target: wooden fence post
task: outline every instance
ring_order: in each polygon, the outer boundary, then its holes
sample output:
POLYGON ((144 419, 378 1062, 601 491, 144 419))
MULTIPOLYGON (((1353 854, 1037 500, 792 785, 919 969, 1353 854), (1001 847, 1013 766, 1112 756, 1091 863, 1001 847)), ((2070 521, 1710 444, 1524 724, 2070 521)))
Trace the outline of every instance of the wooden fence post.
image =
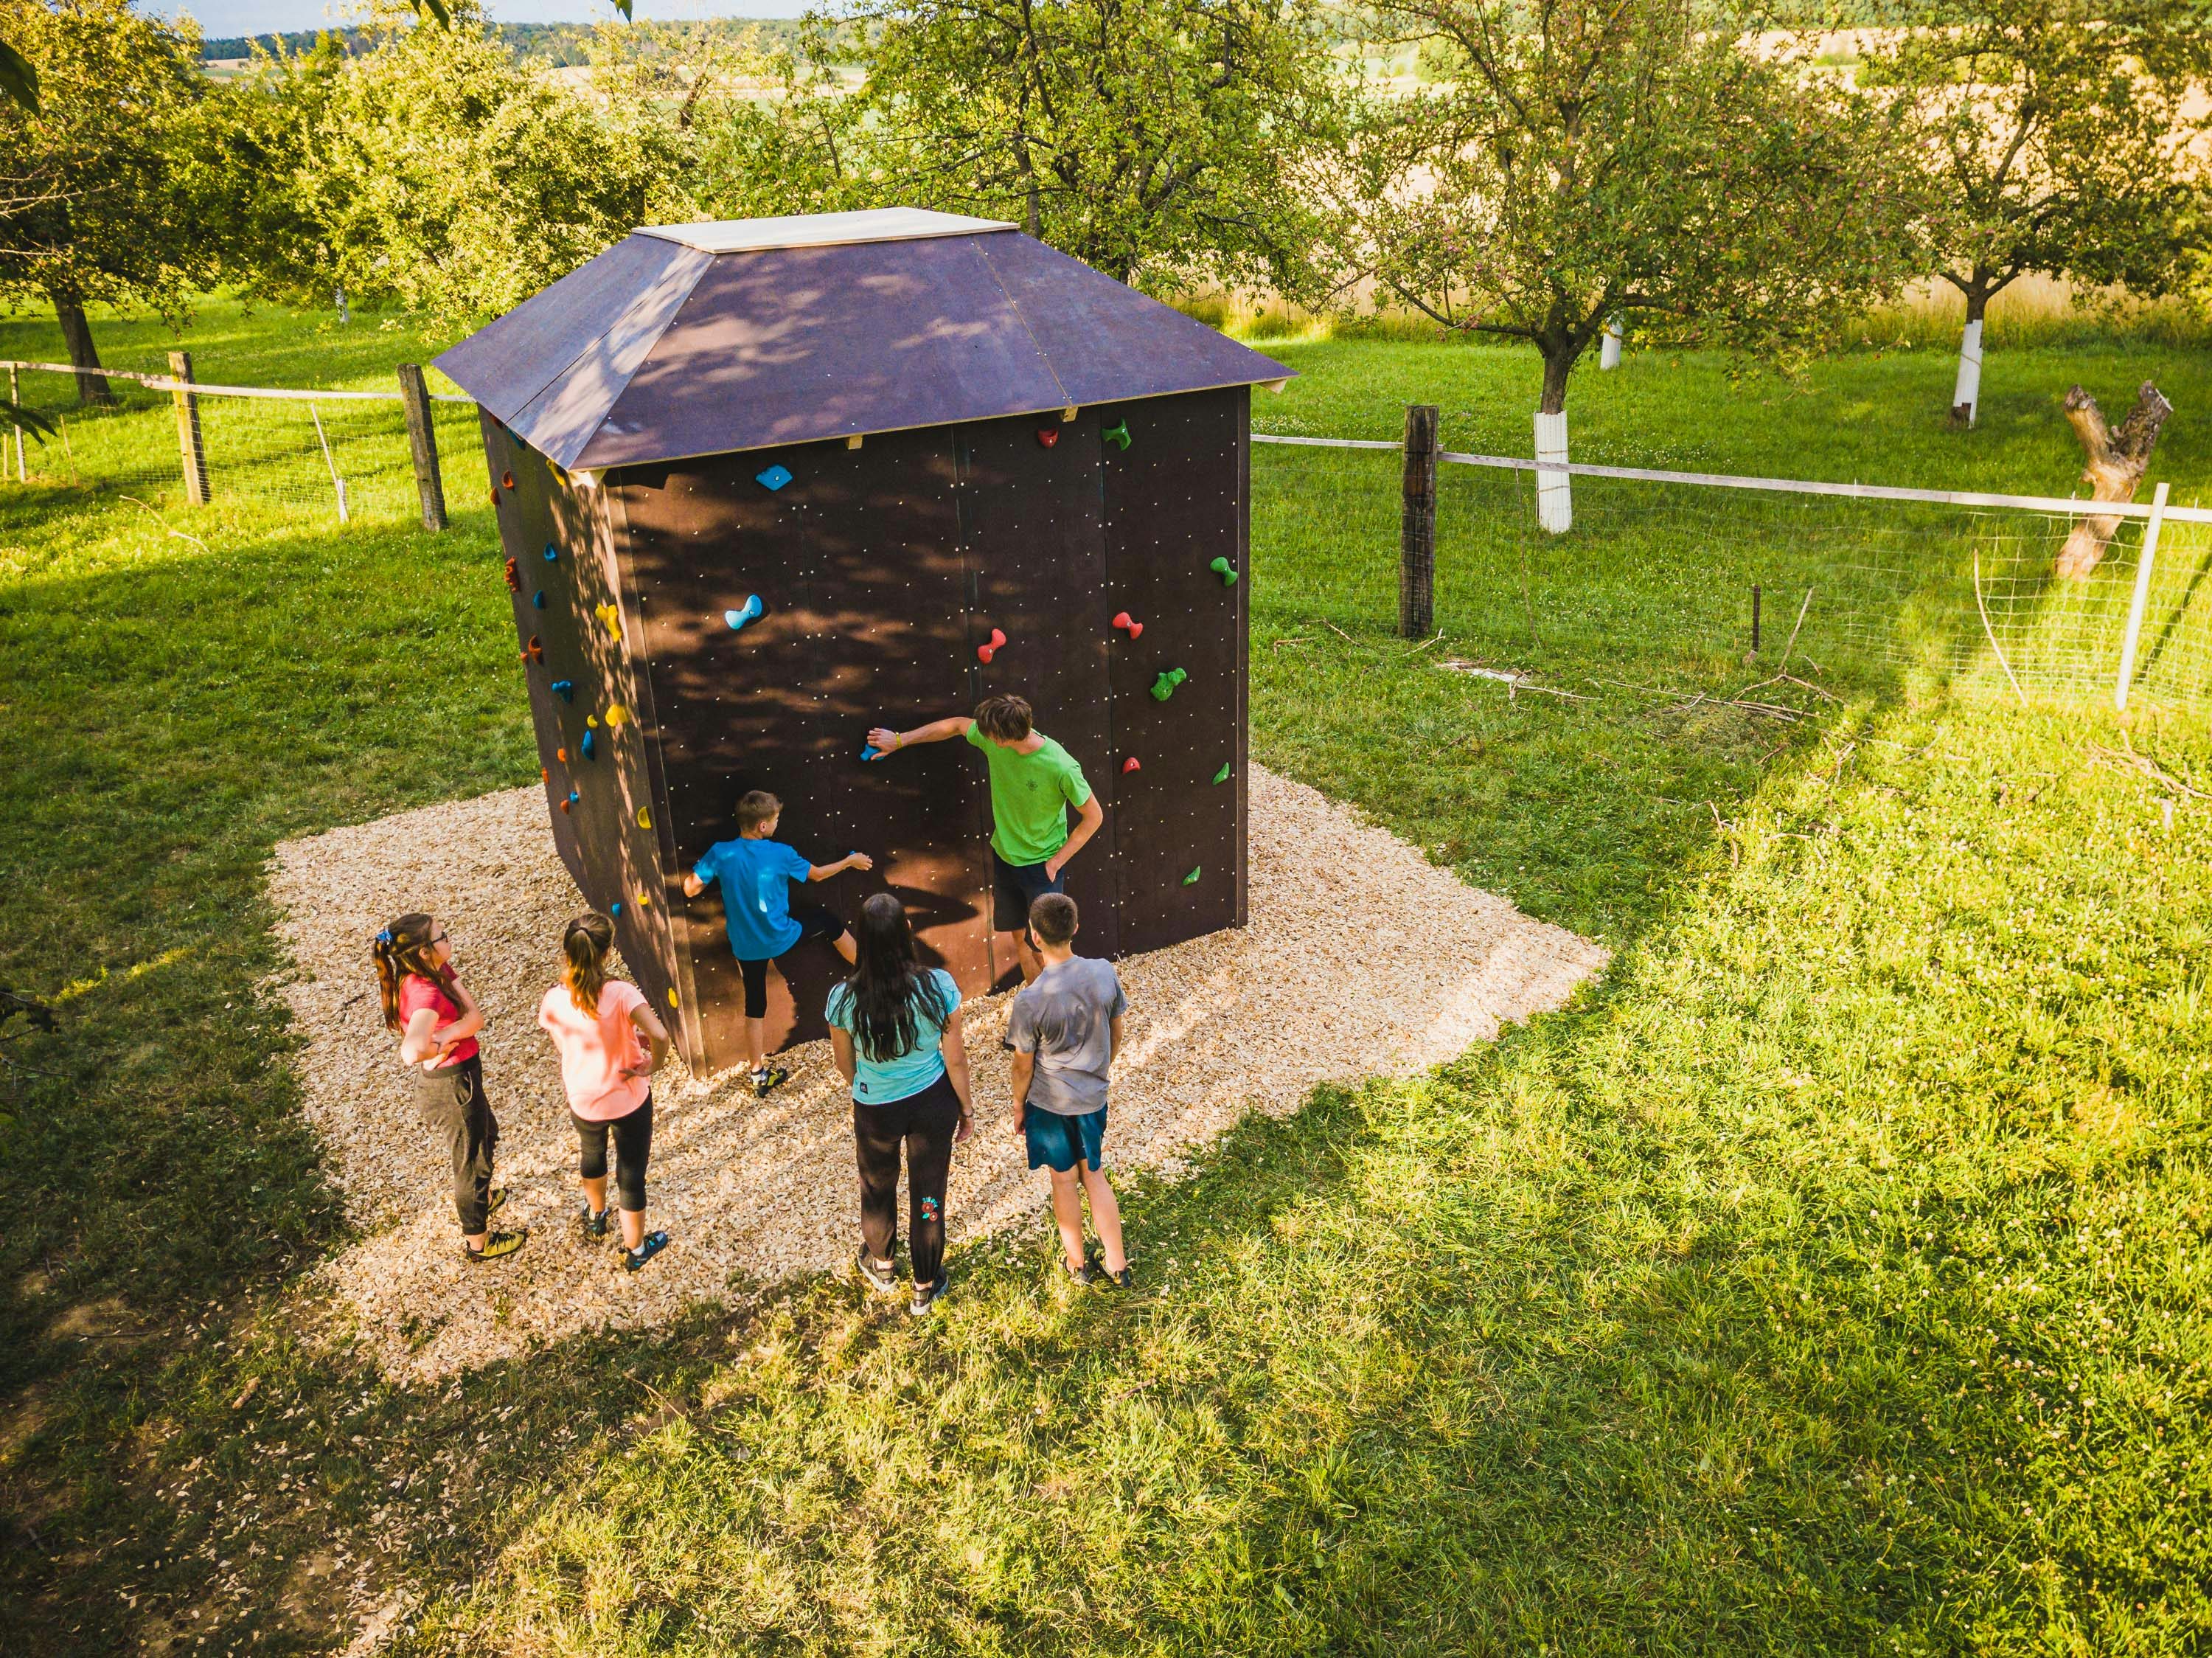
POLYGON ((188 499, 194 504, 207 504, 210 499, 204 448, 196 394, 191 388, 193 376, 190 353, 173 350, 168 356, 172 378, 179 383, 172 390, 177 416, 183 476, 188 499))
POLYGON ((1433 623, 1437 460, 1439 450, 1438 410, 1435 405, 1407 405, 1405 429, 1401 516, 1400 626, 1401 637, 1418 640, 1428 637, 1433 623))
POLYGON ((435 532, 447 528, 447 516, 429 399, 422 368, 415 363, 400 364, 398 370, 424 529, 435 532))

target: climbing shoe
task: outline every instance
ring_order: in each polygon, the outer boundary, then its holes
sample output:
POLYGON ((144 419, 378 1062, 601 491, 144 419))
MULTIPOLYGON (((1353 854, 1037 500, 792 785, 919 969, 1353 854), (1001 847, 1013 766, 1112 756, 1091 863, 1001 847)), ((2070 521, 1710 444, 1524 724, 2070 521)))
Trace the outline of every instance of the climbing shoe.
POLYGON ((781 1067, 769 1066, 754 1070, 750 1075, 751 1088, 757 1097, 765 1098, 772 1090, 787 1082, 790 1076, 788 1070, 781 1067))
POLYGON ((496 1187, 490 1190, 487 1197, 486 1212, 488 1216, 497 1211, 507 1199, 507 1192, 505 1187, 496 1187))
POLYGON ((639 1271, 669 1243, 669 1236, 665 1231, 655 1231, 645 1235, 637 1249, 626 1249, 623 1253, 623 1266, 626 1271, 633 1272, 639 1271))
POLYGON ((1092 1258, 1087 1256, 1080 1265, 1069 1265, 1062 1257, 1061 1265, 1064 1271, 1070 1281, 1078 1286, 1087 1287, 1097 1283, 1102 1276, 1101 1271, 1092 1258))
POLYGON ((482 1250, 471 1249, 464 1244, 462 1253, 471 1263, 481 1263, 514 1253, 522 1247, 527 1236, 527 1228, 522 1228, 513 1232, 495 1231, 488 1234, 482 1250))
POLYGON ((605 1209, 594 1211, 587 1198, 580 1204, 582 1231, 586 1238, 596 1240, 606 1235, 613 1213, 611 1204, 605 1209))

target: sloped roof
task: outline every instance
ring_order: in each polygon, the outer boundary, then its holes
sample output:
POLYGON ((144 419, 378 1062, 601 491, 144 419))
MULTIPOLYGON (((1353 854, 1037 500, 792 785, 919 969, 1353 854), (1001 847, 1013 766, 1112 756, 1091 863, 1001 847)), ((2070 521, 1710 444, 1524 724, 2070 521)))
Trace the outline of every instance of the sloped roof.
POLYGON ((895 210, 642 229, 439 357, 435 365, 520 438, 566 469, 595 469, 1285 379, 1287 368, 996 221, 895 210))

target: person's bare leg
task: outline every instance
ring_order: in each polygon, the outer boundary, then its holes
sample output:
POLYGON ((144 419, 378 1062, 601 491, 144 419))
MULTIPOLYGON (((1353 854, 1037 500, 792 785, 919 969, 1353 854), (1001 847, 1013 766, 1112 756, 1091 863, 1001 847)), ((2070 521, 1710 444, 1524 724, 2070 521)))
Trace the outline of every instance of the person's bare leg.
POLYGON ((1093 1170, 1085 1164, 1079 1164, 1083 1190, 1090 1201, 1091 1223, 1100 1240, 1106 1271, 1116 1275, 1127 1266, 1117 1200, 1103 1168, 1093 1170))
POLYGON ((634 1253, 641 1246, 645 1229, 643 1210, 633 1211, 625 1209, 619 1211, 622 1234, 625 1247, 634 1253))
POLYGON ((485 1246, 488 1239, 488 1232, 464 1235, 465 1246, 473 1253, 480 1253, 485 1246))
POLYGON ((1063 1171, 1049 1170, 1053 1214, 1063 1244, 1064 1257, 1072 1270, 1080 1270, 1085 1258, 1081 1190, 1075 1170, 1063 1171))
POLYGON ((604 1213, 607 1206, 607 1177, 581 1178, 581 1186, 594 1214, 604 1213))
POLYGON ((998 935, 1011 950, 1018 966, 1024 984, 1033 982, 1042 970, 1042 962, 1024 931, 1017 930, 998 935))

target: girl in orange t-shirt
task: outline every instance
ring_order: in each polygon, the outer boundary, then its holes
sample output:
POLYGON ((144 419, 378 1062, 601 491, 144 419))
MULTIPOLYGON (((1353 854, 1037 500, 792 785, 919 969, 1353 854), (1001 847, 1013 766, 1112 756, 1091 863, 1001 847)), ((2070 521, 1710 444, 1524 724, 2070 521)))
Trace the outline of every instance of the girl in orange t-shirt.
POLYGON ((569 1108, 580 1138, 584 1233, 593 1239, 605 1236, 608 1224, 608 1140, 613 1137, 625 1269, 637 1271, 669 1242, 665 1231, 645 1232, 646 1173, 650 1155, 653 1106, 648 1080, 665 1058, 669 1033, 635 984, 608 977, 605 962, 613 945, 613 925, 606 916, 592 911, 568 922, 562 938, 566 964, 562 982, 549 989, 541 1003, 538 1020, 558 1051, 569 1108))

